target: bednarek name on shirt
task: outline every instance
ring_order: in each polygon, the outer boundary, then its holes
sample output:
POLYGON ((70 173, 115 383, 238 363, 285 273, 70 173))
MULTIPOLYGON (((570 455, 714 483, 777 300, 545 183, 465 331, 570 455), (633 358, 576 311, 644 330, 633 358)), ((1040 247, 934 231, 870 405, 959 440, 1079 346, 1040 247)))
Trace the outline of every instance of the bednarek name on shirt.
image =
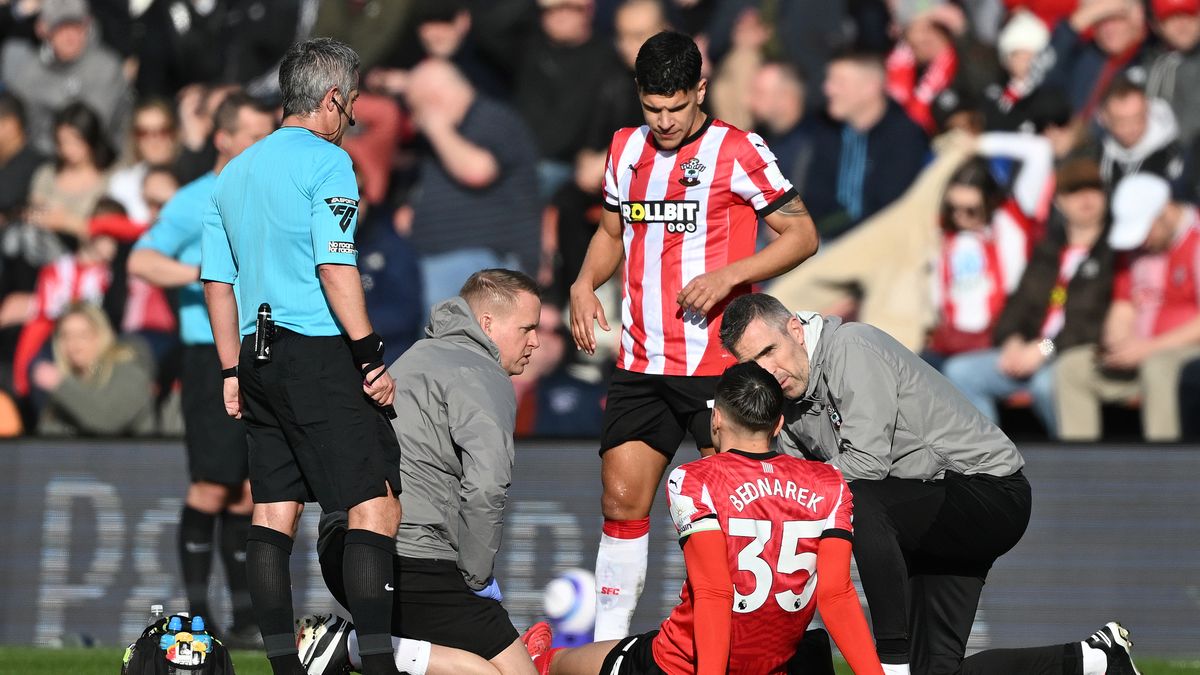
POLYGON ((824 496, 813 493, 812 489, 799 487, 795 482, 769 478, 760 478, 753 482, 744 483, 729 495, 729 499, 738 512, 743 511, 749 504, 762 497, 780 497, 795 501, 804 507, 815 512, 819 503, 824 500, 824 496))

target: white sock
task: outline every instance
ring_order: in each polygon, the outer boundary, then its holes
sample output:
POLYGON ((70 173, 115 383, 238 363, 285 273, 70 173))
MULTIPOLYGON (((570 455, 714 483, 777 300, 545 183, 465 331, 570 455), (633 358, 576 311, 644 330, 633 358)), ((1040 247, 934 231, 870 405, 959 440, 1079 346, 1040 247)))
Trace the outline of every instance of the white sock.
POLYGON ((350 663, 355 670, 361 670, 362 666, 361 657, 358 650, 358 638, 356 630, 351 630, 348 635, 347 642, 347 646, 350 663))
MULTIPOLYGON (((428 667, 431 649, 431 642, 406 639, 392 636, 392 640, 396 665, 401 672, 411 675, 424 675, 428 667)), ((361 657, 359 653, 357 630, 353 630, 348 634, 347 643, 350 663, 354 669, 360 671, 362 667, 361 657)))
POLYGON ((395 664, 400 672, 410 675, 424 675, 429 665, 431 649, 431 642, 392 637, 395 650, 395 664))
POLYGON ((649 534, 630 539, 619 538, 602 534, 596 562, 597 603, 594 640, 598 642, 606 640, 617 640, 628 636, 633 613, 644 586, 647 565, 649 534))
POLYGON ((910 675, 910 668, 909 664, 881 664, 885 675, 910 675))
POLYGON ((1108 666, 1107 659, 1107 655, 1104 651, 1092 647, 1085 642, 1082 642, 1083 670, 1083 675, 1105 675, 1108 666))

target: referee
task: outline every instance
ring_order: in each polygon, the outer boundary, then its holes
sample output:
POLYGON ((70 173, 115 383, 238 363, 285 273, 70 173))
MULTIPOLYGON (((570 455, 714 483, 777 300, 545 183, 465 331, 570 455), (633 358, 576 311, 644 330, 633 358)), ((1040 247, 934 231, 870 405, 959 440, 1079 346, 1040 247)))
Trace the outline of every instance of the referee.
POLYGON ((294 637, 289 560, 298 519, 305 502, 318 501, 325 512, 348 510, 344 575, 348 605, 359 631, 359 646, 366 675, 395 674, 391 638, 394 539, 400 516, 399 447, 393 430, 378 406, 391 407, 395 386, 384 368, 384 346, 367 317, 354 246, 358 193, 350 158, 339 146, 347 125, 352 125, 360 58, 349 46, 331 39, 318 37, 292 46, 281 63, 279 76, 284 112, 282 127, 235 158, 218 177, 203 227, 201 276, 224 378, 224 401, 228 414, 246 419, 250 457, 250 477, 255 504, 247 548, 248 586, 274 675, 302 675, 294 637), (274 327, 259 317, 261 305, 268 305, 274 327))
POLYGON ((239 90, 226 97, 214 114, 216 161, 213 170, 179 190, 163 208, 157 222, 136 244, 127 262, 129 272, 158 287, 178 289, 180 334, 184 347, 181 380, 186 449, 191 479, 180 520, 178 545, 182 574, 190 612, 203 616, 213 630, 207 599, 213 554, 214 530, 219 519, 219 549, 229 585, 234 623, 228 632, 217 631, 227 645, 237 648, 256 648, 260 645, 246 582, 245 549, 253 505, 248 482, 248 455, 245 425, 225 414, 219 362, 199 280, 200 275, 202 222, 217 176, 234 157, 275 130, 275 112, 239 90))

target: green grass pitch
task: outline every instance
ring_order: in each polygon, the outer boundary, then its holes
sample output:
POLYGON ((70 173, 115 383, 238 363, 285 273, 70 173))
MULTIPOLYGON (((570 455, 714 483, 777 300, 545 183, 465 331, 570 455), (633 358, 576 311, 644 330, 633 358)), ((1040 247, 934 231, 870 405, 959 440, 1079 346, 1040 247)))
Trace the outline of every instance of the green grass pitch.
MULTIPOLYGON (((60 650, 8 647, 0 649, 0 675, 118 675, 122 650, 108 648, 86 649, 66 649, 60 650)), ((1175 675, 1200 674, 1200 661, 1190 662, 1170 662, 1139 659, 1137 663, 1142 675, 1175 675)), ((234 652, 233 657, 238 675, 270 675, 269 664, 261 654, 250 652, 234 652)), ((851 670, 839 663, 838 674, 851 675, 851 670)))

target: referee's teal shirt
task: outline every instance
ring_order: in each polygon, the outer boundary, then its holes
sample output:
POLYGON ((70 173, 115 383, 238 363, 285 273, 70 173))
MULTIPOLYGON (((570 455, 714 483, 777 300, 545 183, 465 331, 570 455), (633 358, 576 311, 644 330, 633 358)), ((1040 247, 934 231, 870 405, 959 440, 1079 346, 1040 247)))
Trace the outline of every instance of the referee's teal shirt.
POLYGON ((343 332, 323 293, 316 266, 324 264, 356 265, 357 252, 354 244, 359 196, 351 160, 344 150, 301 127, 282 127, 238 155, 218 176, 213 193, 213 206, 203 220, 201 279, 234 284, 239 311, 240 333, 244 336, 254 332, 258 306, 269 302, 275 324, 307 336, 331 336, 343 332))

